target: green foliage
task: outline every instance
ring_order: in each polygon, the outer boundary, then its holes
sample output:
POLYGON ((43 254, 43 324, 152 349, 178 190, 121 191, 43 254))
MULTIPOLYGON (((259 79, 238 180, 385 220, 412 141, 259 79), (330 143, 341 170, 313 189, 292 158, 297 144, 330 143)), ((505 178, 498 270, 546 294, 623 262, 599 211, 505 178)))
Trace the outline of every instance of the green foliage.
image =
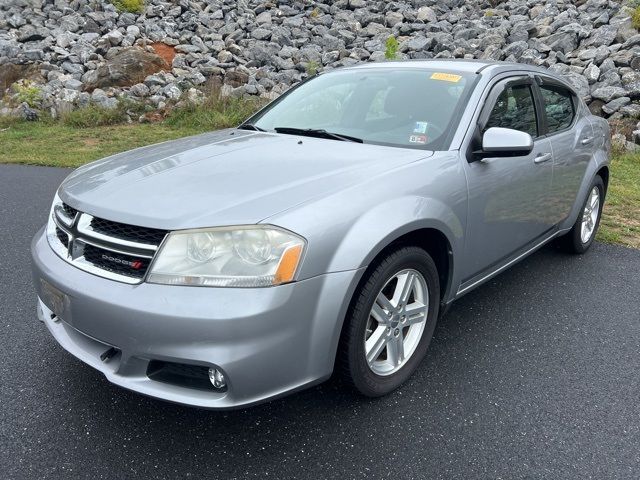
POLYGON ((144 0, 112 0, 113 5, 116 7, 119 12, 142 13, 145 5, 144 0))
POLYGON ((39 107, 42 97, 42 91, 40 87, 32 82, 27 80, 19 81, 13 84, 11 88, 15 94, 15 99, 18 104, 27 103, 29 107, 34 108, 39 107))
POLYGON ((91 105, 86 107, 71 111, 61 116, 61 123, 65 125, 80 128, 88 128, 98 126, 104 126, 120 124, 126 121, 126 115, 120 108, 108 109, 94 105, 91 105))
POLYGON ((625 152, 624 154, 614 155, 611 162, 610 181, 605 205, 597 239, 601 241, 621 244, 640 249, 640 154, 625 152))
POLYGON ((311 60, 307 63, 306 68, 306 73, 311 76, 317 74, 321 67, 321 66, 318 62, 314 60, 311 60))
POLYGON ((174 109, 169 112, 164 122, 167 125, 177 128, 212 130, 236 126, 248 118, 264 104, 264 100, 253 97, 222 97, 218 91, 211 91, 202 104, 188 104, 174 109))
POLYGON ((120 99, 116 108, 110 109, 105 108, 95 105, 91 105, 63 114, 60 119, 61 124, 78 128, 89 128, 101 126, 118 125, 128 121, 131 116, 135 121, 145 110, 143 105, 130 100, 120 99))
POLYGON ((632 26, 637 29, 640 30, 640 6, 636 6, 633 10, 631 14, 631 18, 632 26))
POLYGON ((385 46, 385 58, 388 60, 394 60, 398 58, 398 53, 399 45, 397 40, 394 36, 390 36, 386 41, 385 46))

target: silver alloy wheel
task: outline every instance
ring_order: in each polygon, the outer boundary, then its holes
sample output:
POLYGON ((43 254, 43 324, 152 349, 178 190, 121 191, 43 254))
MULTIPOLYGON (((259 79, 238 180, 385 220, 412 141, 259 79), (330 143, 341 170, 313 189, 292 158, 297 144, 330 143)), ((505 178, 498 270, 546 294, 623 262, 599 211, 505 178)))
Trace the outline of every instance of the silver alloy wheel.
POLYGON ((600 209, 600 190, 596 185, 591 192, 583 212, 581 230, 581 240, 583 244, 589 243, 594 233, 596 226, 600 209))
POLYGON ((387 281, 377 296, 369 315, 365 336, 365 353, 368 366, 375 374, 383 376, 390 375, 402 368, 415 352, 424 331, 429 307, 429 293, 426 281, 421 273, 412 269, 406 269, 397 273, 387 281))

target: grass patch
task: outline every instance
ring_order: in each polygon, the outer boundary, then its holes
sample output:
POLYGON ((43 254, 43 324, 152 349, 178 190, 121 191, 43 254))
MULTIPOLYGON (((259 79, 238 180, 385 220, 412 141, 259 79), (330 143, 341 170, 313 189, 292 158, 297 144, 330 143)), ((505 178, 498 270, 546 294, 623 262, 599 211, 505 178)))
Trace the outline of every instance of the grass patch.
POLYGON ((0 163, 16 163, 65 167, 77 167, 94 160, 120 152, 150 144, 157 143, 203 132, 206 129, 188 128, 176 128, 162 124, 141 124, 119 125, 85 128, 79 128, 56 122, 15 122, 8 127, 0 125, 0 163))
POLYGON ((145 5, 144 0, 113 0, 112 2, 113 4, 119 12, 142 13, 144 9, 145 5))
POLYGON ((399 48, 399 44, 395 36, 389 36, 385 43, 385 49, 384 56, 385 54, 385 59, 390 60, 396 60, 399 56, 398 52, 399 48))
POLYGON ((14 163, 68 167, 76 167, 103 157, 142 146, 238 125, 252 114, 263 104, 264 100, 253 98, 222 98, 215 92, 207 97, 201 105, 189 105, 170 110, 162 121, 154 123, 125 123, 128 114, 136 119, 145 111, 142 106, 129 102, 120 102, 115 110, 91 106, 67 113, 57 120, 44 116, 39 122, 26 122, 0 116, 0 163, 14 163))
POLYGON ((264 99, 248 97, 244 98, 228 97, 222 97, 215 93, 208 96, 201 105, 191 104, 170 111, 163 123, 168 126, 180 129, 195 129, 205 131, 237 126, 249 117, 265 103, 264 99))
POLYGON ((640 6, 636 6, 633 10, 631 14, 631 18, 632 26, 638 30, 640 30, 640 6))
POLYGON ((83 108, 71 111, 62 115, 61 123, 68 126, 81 128, 85 128, 114 125, 125 123, 127 119, 126 113, 121 108, 111 109, 103 108, 93 105, 83 108))
POLYGON ((611 164, 610 183, 597 240, 610 243, 616 243, 640 249, 640 154, 635 154, 625 154, 614 156, 611 164))

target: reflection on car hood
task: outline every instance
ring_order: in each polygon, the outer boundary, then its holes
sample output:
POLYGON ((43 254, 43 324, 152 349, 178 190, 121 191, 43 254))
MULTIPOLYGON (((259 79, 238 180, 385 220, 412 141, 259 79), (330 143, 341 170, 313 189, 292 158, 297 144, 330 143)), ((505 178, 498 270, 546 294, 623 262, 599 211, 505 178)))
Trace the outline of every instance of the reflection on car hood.
POLYGON ((142 148, 110 157, 79 168, 63 182, 60 192, 63 201, 80 210, 101 217, 121 222, 165 229, 174 229, 237 224, 252 224, 321 195, 325 195, 404 164, 432 155, 432 152, 259 132, 224 130, 142 148))

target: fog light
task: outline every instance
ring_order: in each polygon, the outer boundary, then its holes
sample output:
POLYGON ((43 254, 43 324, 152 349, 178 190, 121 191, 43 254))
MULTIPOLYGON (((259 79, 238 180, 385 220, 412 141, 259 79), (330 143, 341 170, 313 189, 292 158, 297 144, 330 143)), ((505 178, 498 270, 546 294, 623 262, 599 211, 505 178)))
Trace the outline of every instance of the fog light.
POLYGON ((226 387, 226 380, 224 374, 216 368, 209 368, 208 372, 210 381, 214 388, 218 389, 222 389, 226 387))

